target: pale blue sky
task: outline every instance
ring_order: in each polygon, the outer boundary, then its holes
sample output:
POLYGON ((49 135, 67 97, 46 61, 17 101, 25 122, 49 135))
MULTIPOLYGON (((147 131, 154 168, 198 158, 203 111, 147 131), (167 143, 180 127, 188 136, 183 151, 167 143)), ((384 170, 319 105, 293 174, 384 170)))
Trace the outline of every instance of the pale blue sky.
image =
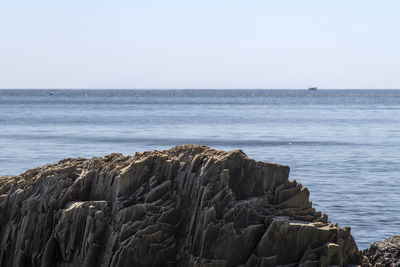
POLYGON ((0 88, 271 88, 304 88, 310 86, 325 88, 400 88, 400 0, 359 0, 311 1, 307 0, 243 1, 228 0, 224 1, 177 1, 67 0, 0 0, 0 88))

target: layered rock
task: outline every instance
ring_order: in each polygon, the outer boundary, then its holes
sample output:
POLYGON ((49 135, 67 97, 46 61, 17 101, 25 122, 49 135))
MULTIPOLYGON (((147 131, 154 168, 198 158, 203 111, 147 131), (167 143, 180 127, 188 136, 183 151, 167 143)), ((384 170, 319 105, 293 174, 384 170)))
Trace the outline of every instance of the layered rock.
POLYGON ((371 244, 369 249, 363 251, 364 254, 368 261, 365 261, 371 265, 368 266, 377 266, 375 267, 384 266, 400 266, 400 236, 395 236, 388 239, 371 244))
POLYGON ((212 266, 317 266, 357 264, 360 260, 360 255, 349 228, 340 228, 327 221, 327 216, 312 207, 307 189, 294 180, 289 180, 289 167, 251 160, 241 151, 223 152, 204 146, 183 145, 164 151, 138 153, 134 156, 125 157, 120 154, 112 154, 104 158, 82 159, 65 159, 56 164, 30 170, 19 176, 0 178, 0 266, 212 266))

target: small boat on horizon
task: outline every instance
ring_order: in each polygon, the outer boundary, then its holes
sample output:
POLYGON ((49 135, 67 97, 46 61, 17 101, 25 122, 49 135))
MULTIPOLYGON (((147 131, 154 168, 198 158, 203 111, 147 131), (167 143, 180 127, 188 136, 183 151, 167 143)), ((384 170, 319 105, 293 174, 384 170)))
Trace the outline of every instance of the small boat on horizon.
POLYGON ((309 87, 308 90, 317 90, 317 87, 309 87))

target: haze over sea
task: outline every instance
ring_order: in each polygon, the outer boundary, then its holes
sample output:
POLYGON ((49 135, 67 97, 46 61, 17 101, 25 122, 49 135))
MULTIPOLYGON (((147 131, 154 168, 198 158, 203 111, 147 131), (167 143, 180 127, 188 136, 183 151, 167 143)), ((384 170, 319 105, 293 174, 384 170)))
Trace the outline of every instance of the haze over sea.
POLYGON ((262 161, 277 162, 291 167, 291 177, 309 188, 314 206, 329 215, 329 220, 342 226, 350 226, 360 249, 367 248, 370 243, 398 234, 400 227, 400 188, 398 184, 400 173, 400 90, 154 90, 0 90, 0 175, 16 175, 28 169, 69 157, 85 157, 102 156, 114 152, 131 155, 138 151, 167 149, 180 144, 202 144, 225 150, 242 149, 249 157, 262 161))

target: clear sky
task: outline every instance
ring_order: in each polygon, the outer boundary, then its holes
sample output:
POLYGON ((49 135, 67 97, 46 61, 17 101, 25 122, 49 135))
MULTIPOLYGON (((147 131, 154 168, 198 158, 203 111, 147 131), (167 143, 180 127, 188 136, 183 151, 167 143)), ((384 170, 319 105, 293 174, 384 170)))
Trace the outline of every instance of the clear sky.
POLYGON ((282 0, 268 1, 204 0, 200 1, 150 0, 135 1, 123 0, 0 0, 0 88, 270 88, 305 88, 311 86, 322 88, 400 88, 400 0, 314 0, 282 0))

